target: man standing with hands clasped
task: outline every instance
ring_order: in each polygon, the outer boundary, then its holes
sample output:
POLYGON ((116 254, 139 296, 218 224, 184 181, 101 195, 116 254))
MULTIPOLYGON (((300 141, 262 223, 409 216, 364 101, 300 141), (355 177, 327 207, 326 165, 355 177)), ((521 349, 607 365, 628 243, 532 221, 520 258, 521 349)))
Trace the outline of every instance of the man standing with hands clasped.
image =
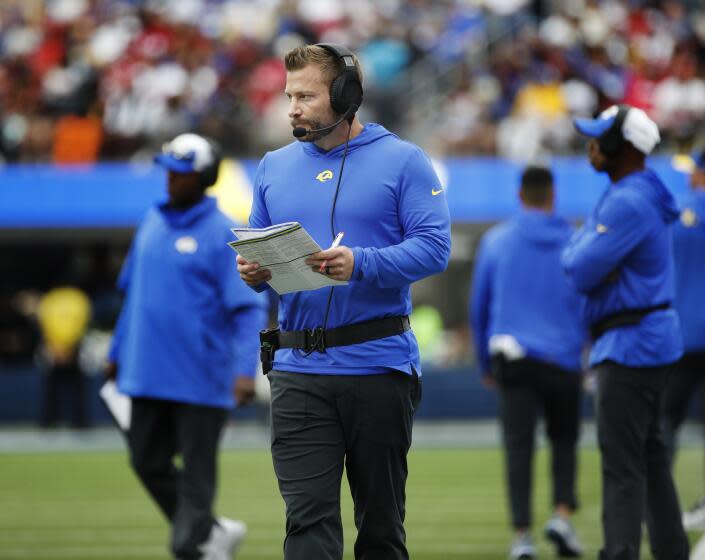
POLYGON ((600 554, 600 560, 639 560, 641 525, 646 514, 651 549, 655 560, 687 560, 690 547, 681 524, 680 508, 669 467, 669 460, 661 425, 661 408, 670 368, 681 357, 682 345, 678 317, 671 305, 674 296, 671 224, 679 216, 674 199, 657 175, 645 165, 646 157, 660 140, 658 128, 642 110, 625 105, 610 107, 596 119, 577 119, 575 125, 581 133, 591 138, 588 147, 589 161, 596 171, 608 173, 610 184, 590 216, 563 253, 563 266, 576 287, 587 296, 586 315, 593 341, 589 364, 596 369, 598 381, 596 411, 603 483, 603 523, 604 545, 600 554))
POLYGON ((214 517, 212 509, 215 496, 217 455, 220 438, 234 394, 238 404, 245 404, 254 398, 254 377, 257 367, 257 332, 266 324, 266 300, 245 286, 237 275, 228 242, 233 222, 218 209, 215 199, 204 195, 207 188, 216 182, 220 157, 211 142, 195 134, 181 134, 167 144, 154 160, 168 171, 168 200, 150 209, 138 230, 117 283, 126 296, 113 340, 107 377, 117 378, 119 390, 132 398, 131 422, 127 437, 132 467, 171 525, 171 553, 180 560, 229 560, 244 538, 246 528, 242 522, 214 517), (181 467, 173 462, 178 454, 181 467))
MULTIPOLYGON (((411 442, 412 422, 421 394, 418 345, 409 325, 411 283, 445 269, 450 251, 449 216, 444 192, 427 156, 417 147, 404 141, 375 123, 362 124, 354 115, 362 101, 361 73, 355 56, 342 46, 323 44, 296 48, 285 56, 290 119, 297 141, 263 157, 256 176, 250 227, 263 227, 296 219, 323 246, 328 246, 340 231, 346 232, 342 245, 313 254, 307 261, 314 271, 349 284, 328 288, 281 295, 278 331, 267 334, 272 396, 272 452, 275 471, 286 506, 286 536, 283 555, 286 560, 341 560, 344 551, 339 497, 342 473, 345 466, 355 507, 355 523, 358 530, 354 558, 369 560, 407 560, 404 526, 407 455, 411 442)), ((256 290, 263 290, 272 273, 238 256, 238 267, 242 279, 256 290)))

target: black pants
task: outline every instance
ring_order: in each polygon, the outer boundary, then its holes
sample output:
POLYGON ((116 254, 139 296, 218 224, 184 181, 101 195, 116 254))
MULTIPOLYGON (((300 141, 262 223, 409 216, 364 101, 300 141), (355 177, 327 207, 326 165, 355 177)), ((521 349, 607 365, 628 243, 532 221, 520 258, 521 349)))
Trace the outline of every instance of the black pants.
POLYGON ((198 546, 207 539, 214 522, 212 507, 215 495, 217 474, 217 454, 220 438, 227 414, 225 409, 160 400, 133 397, 131 423, 128 439, 132 467, 149 493, 171 524, 171 551, 177 557, 190 560, 201 557, 198 546), (176 455, 181 457, 183 467, 177 468, 173 462, 176 455))
POLYGON ((552 500, 554 505, 564 504, 573 510, 577 508, 575 485, 577 465, 576 452, 579 430, 581 391, 581 376, 576 372, 570 372, 537 360, 525 359, 510 362, 497 358, 493 363, 493 371, 500 387, 500 412, 505 454, 505 468, 513 527, 518 529, 531 527, 531 506, 532 468, 536 425, 539 411, 543 411, 547 434, 551 447, 552 500))
POLYGON ((413 416, 421 396, 420 378, 398 372, 370 375, 315 375, 274 371, 268 374, 272 395, 272 456, 281 494, 286 504, 286 538, 284 544, 284 560, 340 560, 343 555, 343 533, 340 509, 340 490, 343 466, 346 470, 354 505, 354 518, 358 533, 354 548, 357 560, 404 560, 409 558, 405 543, 405 485, 407 477, 407 454, 411 444, 413 416))
POLYGON ((674 459, 676 447, 676 438, 677 432, 685 418, 691 398, 698 393, 702 401, 705 394, 705 353, 690 353, 683 356, 673 369, 669 377, 663 405, 664 410, 663 423, 665 441, 671 463, 674 459))
POLYGON ((656 560, 688 560, 689 545, 681 523, 681 513, 669 466, 668 456, 661 427, 661 410, 663 394, 668 380, 668 368, 630 368, 608 361, 598 365, 597 421, 598 439, 600 448, 603 485, 602 523, 605 543, 599 557, 602 560, 638 560, 640 556, 641 527, 645 512, 652 554, 656 560))
POLYGON ((68 405, 66 412, 72 427, 77 428, 85 428, 89 426, 85 394, 86 379, 76 360, 74 360, 66 364, 56 365, 50 367, 45 374, 40 416, 40 426, 45 427, 54 427, 60 421, 62 404, 68 405))

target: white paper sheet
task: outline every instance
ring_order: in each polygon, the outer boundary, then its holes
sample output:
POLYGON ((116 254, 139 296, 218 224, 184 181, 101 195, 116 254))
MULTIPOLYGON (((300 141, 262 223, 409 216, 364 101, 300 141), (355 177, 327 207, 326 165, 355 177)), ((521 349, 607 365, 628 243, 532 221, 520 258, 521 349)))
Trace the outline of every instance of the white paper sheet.
POLYGON ((249 262, 258 262, 261 268, 267 268, 272 272, 272 279, 267 283, 279 294, 318 289, 327 286, 347 285, 346 281, 335 280, 314 271, 304 262, 308 256, 321 250, 321 248, 298 222, 288 222, 260 229, 254 228, 234 228, 230 230, 238 237, 237 241, 230 242, 229 246, 249 262))
POLYGON ((115 382, 110 379, 104 383, 99 392, 101 398, 102 398, 111 414, 120 428, 124 431, 128 431, 130 427, 131 413, 131 401, 130 397, 124 394, 119 391, 115 382))

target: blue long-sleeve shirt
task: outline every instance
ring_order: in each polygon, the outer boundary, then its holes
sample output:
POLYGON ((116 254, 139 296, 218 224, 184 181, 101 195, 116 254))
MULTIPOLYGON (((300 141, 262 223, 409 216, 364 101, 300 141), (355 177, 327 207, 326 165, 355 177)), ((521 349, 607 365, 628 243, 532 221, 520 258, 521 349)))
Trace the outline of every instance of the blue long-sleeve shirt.
MULTIPOLYGON (((583 226, 576 234, 562 256, 563 266, 578 290, 587 295, 586 320, 593 325, 606 317, 622 311, 649 307, 672 302, 674 296, 671 224, 679 214, 671 194, 653 171, 647 169, 630 174, 608 188, 583 226)), ((638 325, 621 327, 609 330, 594 343, 590 357, 591 366, 609 359, 627 367, 653 367, 675 362, 682 353, 681 333, 677 313, 671 308, 650 313, 638 325)))
POLYGON ((675 224, 673 237, 675 266, 675 295, 674 306, 679 315, 682 329, 684 349, 686 353, 695 352, 705 352, 705 191, 700 190, 692 193, 682 209, 680 221, 675 224))
MULTIPOLYGON (((345 231, 343 245, 350 247, 354 256, 354 269, 348 286, 335 287, 326 329, 390 316, 407 315, 411 312, 410 284, 415 281, 446 269, 450 251, 450 220, 444 192, 428 158, 420 148, 402 140, 379 125, 367 123, 361 133, 350 142, 335 212, 335 231, 345 231)), ((263 227, 287 221, 299 221, 323 248, 332 242, 331 211, 344 145, 325 151, 310 143, 296 142, 265 155, 256 174, 250 227, 263 227)), ((355 345, 328 348, 325 353, 314 352, 308 356, 296 349, 281 349, 276 352, 274 369, 293 372, 329 374, 370 374, 398 370, 408 373, 420 370, 418 346, 412 331, 403 334, 355 345)), ((284 294, 280 299, 279 322, 281 330, 299 330, 323 326, 329 289, 284 294)))
POLYGON ((151 208, 139 228, 118 280, 118 287, 127 294, 111 345, 110 358, 118 364, 118 387, 129 396, 155 398, 225 408, 233 406, 232 388, 235 375, 255 376, 259 355, 258 331, 265 326, 267 305, 265 295, 253 293, 238 276, 234 252, 226 245, 231 239, 232 221, 218 210, 215 199, 208 197, 186 211, 175 211, 164 205, 151 208))
POLYGON ((583 299, 569 282, 562 269, 560 262, 561 252, 570 239, 573 229, 566 221, 554 215, 537 210, 526 209, 512 219, 492 228, 483 236, 475 261, 469 312, 479 363, 483 373, 490 371, 489 339, 494 335, 511 335, 523 347, 527 357, 554 364, 566 370, 579 371, 581 351, 586 341, 586 332, 582 315, 583 299))

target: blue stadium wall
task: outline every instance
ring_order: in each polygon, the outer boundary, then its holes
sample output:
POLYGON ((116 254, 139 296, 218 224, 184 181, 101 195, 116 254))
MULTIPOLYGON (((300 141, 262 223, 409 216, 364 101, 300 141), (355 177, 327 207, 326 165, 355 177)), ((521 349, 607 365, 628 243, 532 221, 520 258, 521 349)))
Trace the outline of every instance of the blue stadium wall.
MULTIPOLYGON (((165 171, 153 165, 99 164, 92 166, 59 168, 49 165, 0 166, 0 228, 97 228, 130 227, 137 224, 150 204, 164 197, 165 171)), ((491 158, 438 160, 434 162, 446 189, 452 219, 456 223, 493 222, 511 215, 518 207, 516 192, 522 166, 491 158)), ((556 180, 558 213, 570 219, 584 218, 607 184, 606 176, 594 172, 584 158, 557 158, 551 164, 556 180)), ((251 187, 257 164, 255 160, 226 160, 221 169, 221 179, 214 191, 224 209, 242 221, 246 220, 251 199, 251 187)), ((674 167, 671 158, 661 157, 649 161, 679 200, 687 193, 687 175, 674 167)))

